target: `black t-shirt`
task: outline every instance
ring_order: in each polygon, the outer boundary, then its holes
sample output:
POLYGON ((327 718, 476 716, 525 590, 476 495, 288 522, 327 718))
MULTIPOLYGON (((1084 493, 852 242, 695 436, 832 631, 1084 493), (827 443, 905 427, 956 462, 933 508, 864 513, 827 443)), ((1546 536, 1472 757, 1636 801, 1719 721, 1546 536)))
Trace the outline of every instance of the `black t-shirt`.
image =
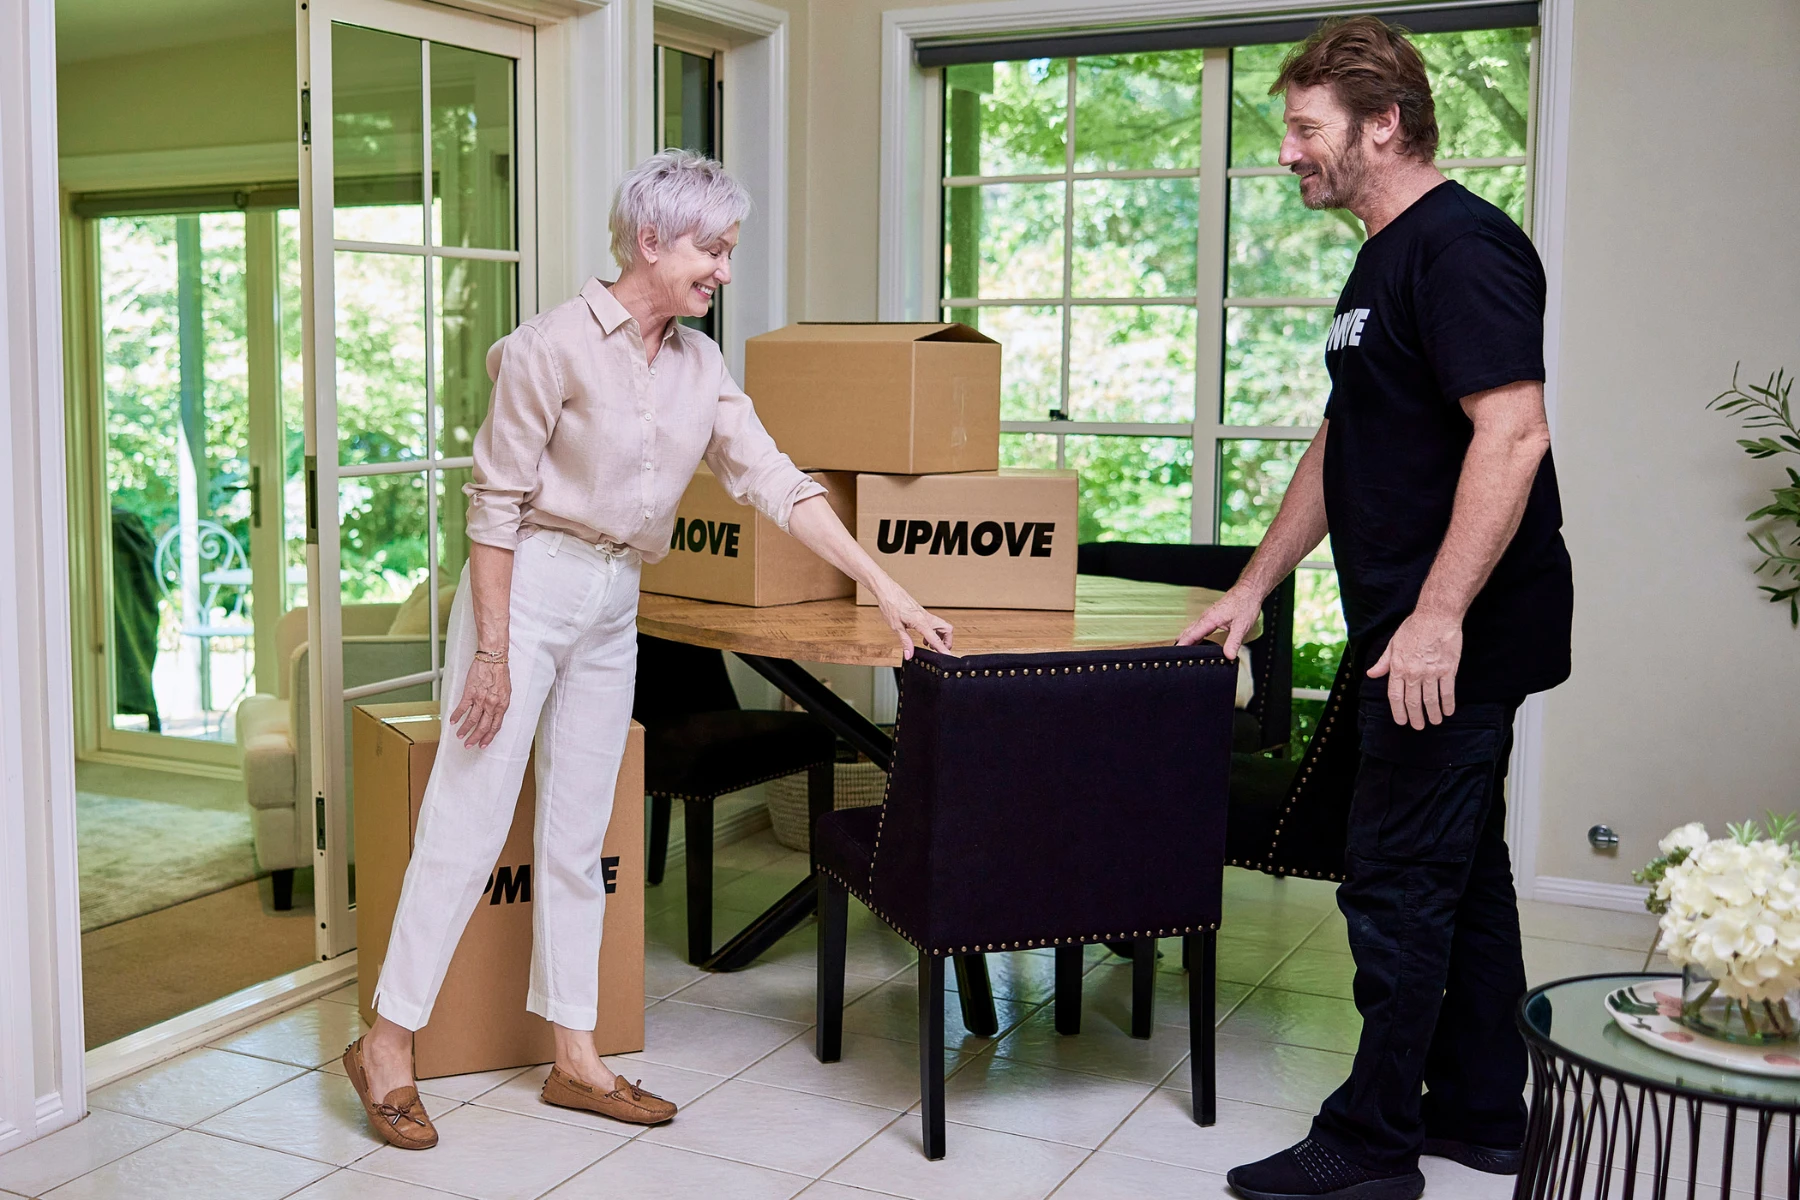
MULTIPOLYGON (((1348 630, 1370 666, 1413 608, 1449 526, 1456 491, 1473 426, 1459 402, 1471 394, 1519 381, 1544 381, 1543 332, 1546 279, 1532 243, 1504 212, 1451 181, 1427 193, 1364 244, 1337 306, 1325 353, 1332 385, 1323 488, 1348 630)), ((1519 529, 1464 618, 1464 647, 1455 687, 1459 700, 1506 700, 1554 686, 1569 676, 1573 591, 1554 467, 1547 453, 1536 476, 1519 529)))

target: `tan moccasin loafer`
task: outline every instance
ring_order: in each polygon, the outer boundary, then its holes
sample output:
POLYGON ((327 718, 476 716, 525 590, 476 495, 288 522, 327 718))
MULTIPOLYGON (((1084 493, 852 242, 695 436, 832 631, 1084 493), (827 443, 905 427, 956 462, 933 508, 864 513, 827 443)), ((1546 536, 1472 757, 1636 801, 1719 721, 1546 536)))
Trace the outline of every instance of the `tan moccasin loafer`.
POLYGON ((371 1096, 359 1038, 346 1049, 342 1063, 376 1133, 390 1144, 403 1149, 416 1150, 430 1149, 438 1143, 438 1136, 414 1085, 393 1089, 382 1101, 376 1102, 371 1096))
POLYGON ((541 1093, 543 1102, 556 1106, 593 1112, 624 1122, 643 1125, 657 1125, 668 1121, 676 1115, 677 1105, 641 1089, 641 1081, 636 1085, 620 1077, 613 1092, 604 1092, 553 1067, 541 1093))

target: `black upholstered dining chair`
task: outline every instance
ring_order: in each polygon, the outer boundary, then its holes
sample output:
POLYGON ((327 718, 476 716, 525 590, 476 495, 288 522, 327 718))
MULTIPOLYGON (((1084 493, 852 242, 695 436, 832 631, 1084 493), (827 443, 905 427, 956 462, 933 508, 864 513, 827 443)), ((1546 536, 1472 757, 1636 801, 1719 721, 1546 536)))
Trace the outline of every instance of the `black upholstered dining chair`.
MULTIPOLYGON (((1233 749, 1239 752, 1271 751, 1285 745, 1290 738, 1295 579, 1291 574, 1265 599, 1262 607, 1263 635, 1250 645, 1254 691, 1248 707, 1234 714, 1233 749)), ((1124 542, 1087 542, 1078 547, 1078 572, 1085 574, 1219 590, 1231 588, 1255 551, 1253 546, 1198 544, 1155 544, 1124 542)))
POLYGON ((1318 723, 1298 760, 1240 753, 1232 754, 1230 801, 1226 835, 1227 864, 1277 875, 1342 881, 1349 809, 1362 751, 1356 715, 1363 675, 1354 644, 1344 651, 1318 723))
POLYGON ((740 709, 721 651, 640 635, 633 717, 645 727, 645 788, 650 800, 646 880, 659 886, 664 877, 673 801, 684 802, 688 960, 698 965, 712 956, 712 873, 714 802, 718 797, 773 779, 807 771, 812 812, 832 806, 836 735, 807 714, 740 709))
POLYGON ((1193 940, 1198 965, 1189 983, 1196 1120, 1212 1124, 1215 935, 1221 913, 1226 801, 1235 670, 1216 645, 1128 651, 953 657, 919 651, 903 666, 893 768, 883 806, 823 813, 816 822, 813 843, 819 886, 816 1054, 825 1063, 841 1057, 848 894, 856 896, 919 951, 920 1052, 924 1146, 928 1159, 944 1155, 943 1011, 946 956, 1055 946, 1060 956, 1093 942, 1178 936, 1193 940))

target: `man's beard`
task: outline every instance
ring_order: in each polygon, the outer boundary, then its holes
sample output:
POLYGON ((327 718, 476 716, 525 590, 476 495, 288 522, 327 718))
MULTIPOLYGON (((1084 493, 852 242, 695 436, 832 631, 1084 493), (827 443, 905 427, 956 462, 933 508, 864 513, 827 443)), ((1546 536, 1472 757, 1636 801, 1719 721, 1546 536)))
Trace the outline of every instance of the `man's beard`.
POLYGON ((1344 151, 1337 161, 1328 165, 1321 160, 1313 164, 1317 169, 1315 188, 1309 195, 1303 184, 1301 193, 1303 204, 1310 210, 1351 208, 1363 191, 1367 173, 1367 161, 1360 138, 1360 129, 1353 129, 1346 141, 1344 151))

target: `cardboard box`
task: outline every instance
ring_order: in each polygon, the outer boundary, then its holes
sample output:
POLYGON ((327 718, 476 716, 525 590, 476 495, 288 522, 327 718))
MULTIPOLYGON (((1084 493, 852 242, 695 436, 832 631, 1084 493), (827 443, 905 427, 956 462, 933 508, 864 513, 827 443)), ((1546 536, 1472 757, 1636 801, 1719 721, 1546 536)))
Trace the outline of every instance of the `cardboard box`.
MULTIPOLYGON (((511 827, 487 887, 458 944, 428 1025, 415 1033, 415 1069, 421 1079, 551 1062, 555 1051, 551 1024, 525 1009, 532 944, 532 875, 535 779, 529 764, 511 827)), ((436 702, 357 706, 353 719, 359 996, 363 1021, 373 1023, 373 998, 441 729, 436 702)), ((633 721, 618 781, 612 818, 603 843, 603 870, 608 889, 599 967, 599 1006, 595 1040, 603 1055, 644 1048, 643 989, 644 959, 643 727, 633 721)))
POLYGON ((920 323, 814 324, 803 323, 747 339, 744 386, 774 441, 803 469, 911 474, 992 470, 998 467, 1002 348, 995 341, 962 324, 920 323))
MULTIPOLYGON (((679 503, 670 552, 661 562, 643 566, 640 586, 643 591, 758 607, 848 596, 855 590, 851 579, 824 561, 754 508, 737 504, 704 465, 696 473, 679 503)), ((827 486, 827 498, 847 529, 855 529, 855 480, 851 474, 814 472, 811 477, 827 486)))
MULTIPOLYGON (((990 472, 915 476, 859 475, 857 491, 857 540, 883 569, 926 607, 1074 610, 1077 567, 1077 474, 1073 471, 1003 469, 990 472)), ((874 604, 873 596, 859 585, 857 603, 874 604)))

